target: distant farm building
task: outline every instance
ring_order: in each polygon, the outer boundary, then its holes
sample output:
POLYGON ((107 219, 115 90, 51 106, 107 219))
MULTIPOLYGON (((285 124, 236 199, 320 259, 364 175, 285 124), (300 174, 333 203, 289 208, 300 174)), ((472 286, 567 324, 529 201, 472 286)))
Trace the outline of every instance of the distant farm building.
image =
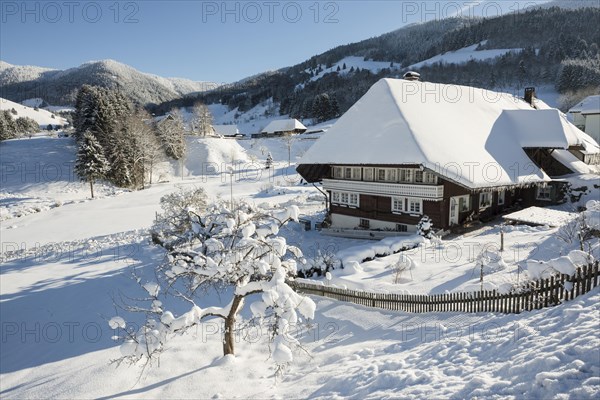
POLYGON ((241 134, 237 125, 213 125, 212 127, 215 134, 219 136, 228 137, 239 137, 244 135, 242 134, 241 134))
POLYGON ((264 135, 278 136, 292 134, 299 134, 303 133, 307 131, 307 129, 301 122, 296 119, 287 119, 283 120, 276 120, 269 123, 260 133, 264 135))

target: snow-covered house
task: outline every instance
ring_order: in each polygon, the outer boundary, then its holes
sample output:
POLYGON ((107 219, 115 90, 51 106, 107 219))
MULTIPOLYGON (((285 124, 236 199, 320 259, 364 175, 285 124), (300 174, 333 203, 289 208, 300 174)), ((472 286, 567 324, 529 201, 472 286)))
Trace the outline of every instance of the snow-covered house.
POLYGON ((234 137, 243 136, 240 132, 237 125, 213 125, 212 127, 215 134, 220 136, 227 137, 234 137))
POLYGON ((322 137, 308 150, 296 169, 308 183, 321 182, 329 195, 329 221, 334 228, 383 230, 413 232, 423 215, 428 215, 437 229, 447 229, 474 219, 486 219, 513 207, 550 203, 559 193, 549 174, 560 175, 572 172, 551 154, 557 149, 585 148, 590 152, 600 153, 599 149, 588 136, 573 125, 556 109, 535 109, 527 102, 509 95, 468 87, 382 78, 322 137))
POLYGON ((573 123, 579 128, 584 131, 594 139, 598 143, 600 143, 600 94, 588 97, 569 110, 569 112, 573 118, 573 123))
POLYGON ((284 119, 282 120, 275 120, 270 122, 261 132, 264 135, 276 135, 298 134, 306 132, 307 128, 299 121, 296 119, 284 119))

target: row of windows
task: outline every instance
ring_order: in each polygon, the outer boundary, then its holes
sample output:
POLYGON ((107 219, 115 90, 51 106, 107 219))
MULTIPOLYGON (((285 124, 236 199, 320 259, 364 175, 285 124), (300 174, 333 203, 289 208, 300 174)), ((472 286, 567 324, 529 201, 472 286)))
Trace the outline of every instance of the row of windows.
POLYGON ((331 201, 335 204, 346 205, 354 207, 359 207, 359 195, 355 193, 343 192, 333 191, 331 194, 331 201))
POLYGON ((362 181, 375 181, 380 182, 403 183, 435 184, 439 183, 436 174, 418 169, 399 168, 373 168, 351 167, 341 167, 335 166, 333 169, 333 178, 338 179, 362 181))

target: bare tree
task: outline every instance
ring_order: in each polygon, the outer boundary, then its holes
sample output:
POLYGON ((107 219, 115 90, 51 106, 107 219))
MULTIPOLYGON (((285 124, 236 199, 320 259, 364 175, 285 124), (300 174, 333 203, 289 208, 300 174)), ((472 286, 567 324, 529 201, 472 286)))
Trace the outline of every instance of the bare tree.
POLYGON ((193 109, 192 132, 196 134, 204 136, 208 135, 212 133, 213 118, 211 112, 205 104, 201 102, 194 103, 193 109))
POLYGON ((132 140, 132 161, 134 173, 134 185, 143 187, 145 186, 146 176, 148 176, 150 185, 152 183, 152 172, 155 164, 163 158, 165 153, 162 147, 161 142, 151 122, 151 116, 146 112, 142 110, 138 110, 126 118, 125 122, 125 130, 132 140))

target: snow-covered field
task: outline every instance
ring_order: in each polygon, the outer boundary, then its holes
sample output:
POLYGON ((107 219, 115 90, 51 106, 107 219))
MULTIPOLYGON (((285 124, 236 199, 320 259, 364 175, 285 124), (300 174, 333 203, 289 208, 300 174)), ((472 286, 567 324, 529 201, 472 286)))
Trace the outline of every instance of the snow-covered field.
MULTIPOLYGON (((109 364, 121 355, 107 322, 116 312, 112 301, 122 293, 136 297, 140 289, 130 274, 150 277, 165 255, 149 242, 146 230, 152 223, 161 197, 182 187, 203 187, 211 199, 233 197, 269 207, 297 205, 303 217, 318 219, 326 208, 321 193, 310 185, 303 185, 294 170, 296 161, 315 141, 307 136, 296 137, 289 152, 285 139, 240 140, 188 138, 189 153, 183 163, 162 163, 157 169, 155 183, 145 190, 133 193, 98 184, 98 199, 89 200, 88 187, 71 174, 76 146, 69 138, 38 138, 7 141, 0 144, 0 231, 2 250, 0 265, 0 398, 235 398, 593 398, 600 395, 600 335, 598 329, 600 294, 598 290, 560 307, 517 315, 503 316, 483 313, 470 315, 446 313, 417 315, 377 310, 316 298, 317 313, 311 329, 299 333, 307 353, 299 352, 282 377, 276 377, 274 364, 268 359, 267 337, 259 330, 240 333, 236 359, 222 359, 220 324, 208 319, 191 334, 174 339, 158 364, 147 368, 109 364), (275 161, 275 168, 267 171, 263 166, 269 152, 275 161), (241 339, 244 333, 253 336, 252 344, 241 339)), ((389 268, 401 255, 394 255, 361 264, 359 269, 334 271, 331 284, 385 291, 424 293, 466 290, 479 279, 473 259, 486 244, 499 245, 499 227, 490 225, 474 232, 410 251, 410 256, 418 264, 396 284, 389 268)), ((497 286, 527 278, 523 268, 526 259, 548 260, 565 254, 572 248, 557 237, 557 228, 505 227, 505 269, 488 273, 485 281, 497 286)), ((361 245, 364 241, 326 237, 292 223, 281 230, 290 244, 298 245, 309 259, 321 251, 337 252, 361 245)), ((206 304, 221 304, 218 296, 207 294, 206 304)), ((577 183, 592 186, 593 177, 579 177, 577 183)), ((599 196, 597 190, 591 189, 580 201, 599 196)))
MULTIPOLYGON (((481 50, 477 50, 480 44, 479 43, 454 51, 452 51, 437 55, 431 58, 409 66, 408 68, 415 69, 428 65, 439 63, 446 64, 463 64, 472 61, 483 61, 490 60, 510 52, 519 52, 523 49, 501 49, 481 50)), ((484 40, 481 44, 485 44, 484 40)))

